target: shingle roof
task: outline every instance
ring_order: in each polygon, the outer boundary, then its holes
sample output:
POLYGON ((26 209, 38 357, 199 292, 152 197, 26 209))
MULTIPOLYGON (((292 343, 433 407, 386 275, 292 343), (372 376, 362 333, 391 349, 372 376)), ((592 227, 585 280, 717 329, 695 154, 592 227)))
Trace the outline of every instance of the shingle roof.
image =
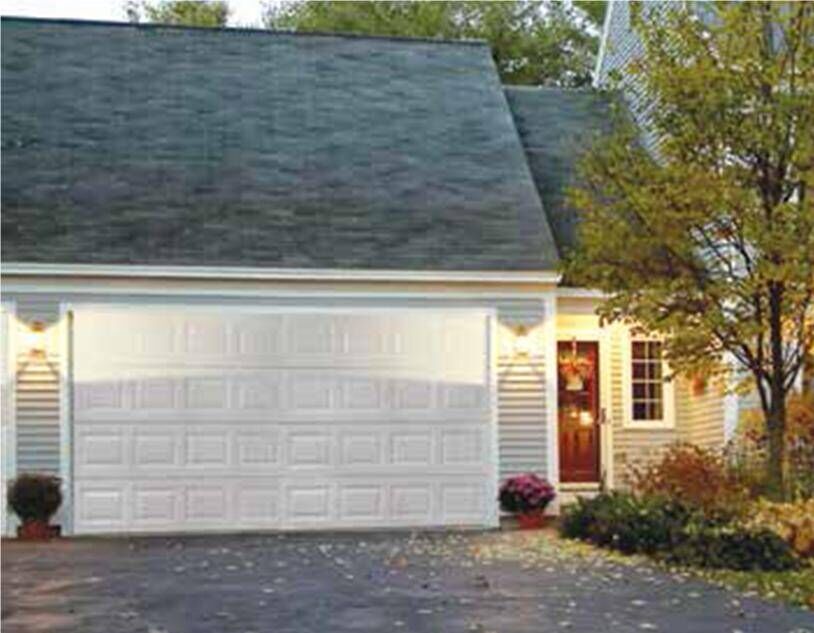
POLYGON ((432 270, 547 270, 557 265, 556 249, 488 48, 482 44, 320 35, 299 35, 235 29, 218 30, 8 18, 2 20, 2 255, 5 262, 102 263, 432 270))
POLYGON ((577 184, 577 163, 599 134, 610 132, 613 119, 611 112, 613 97, 608 93, 589 91, 523 87, 507 87, 505 91, 550 225, 562 255, 576 245, 577 213, 567 204, 567 188, 577 184))

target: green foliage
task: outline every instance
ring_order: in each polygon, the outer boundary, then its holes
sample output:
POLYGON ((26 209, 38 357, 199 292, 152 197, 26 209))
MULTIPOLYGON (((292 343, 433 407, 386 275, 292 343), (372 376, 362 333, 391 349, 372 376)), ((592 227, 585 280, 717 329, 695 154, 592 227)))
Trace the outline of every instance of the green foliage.
POLYGON ((682 529, 680 539, 669 549, 663 551, 662 558, 669 563, 705 568, 717 569, 779 571, 794 569, 799 567, 799 562, 788 544, 781 538, 769 530, 761 529, 754 530, 745 528, 735 523, 719 523, 696 517, 682 529))
POLYGON ((588 25, 599 9, 595 7, 582 7, 589 17, 588 23, 567 3, 553 0, 541 1, 517 0, 502 2, 478 2, 474 1, 444 2, 429 0, 417 2, 403 1, 337 2, 309 1, 266 5, 265 22, 269 28, 301 31, 340 32, 390 36, 402 36, 453 39, 484 39, 490 44, 498 70, 504 83, 569 86, 585 86, 590 84, 598 38, 596 30, 588 25))
POLYGON ((58 509, 62 502, 61 487, 61 480, 57 477, 45 474, 31 473, 23 473, 9 483, 7 491, 8 505, 23 522, 36 521, 48 522, 58 509))
POLYGON ((141 22, 144 18, 146 22, 184 26, 207 27, 226 27, 230 12, 228 2, 222 1, 170 0, 143 1, 131 0, 125 4, 125 10, 129 20, 133 22, 141 22))
POLYGON ((725 371, 724 355, 734 358, 758 392, 768 425, 770 474, 774 489, 783 490, 785 402, 804 361, 805 351, 814 346, 814 46, 814 3, 708 3, 709 19, 701 21, 686 3, 673 3, 655 19, 645 10, 637 24, 645 53, 627 69, 626 85, 637 85, 642 96, 635 114, 645 123, 651 143, 643 143, 631 123, 621 120, 615 132, 601 141, 583 158, 581 185, 570 196, 581 217, 579 249, 570 258, 565 271, 572 283, 605 291, 610 297, 601 308, 602 317, 628 321, 665 337, 665 351, 674 371, 711 374, 725 371))
POLYGON ((766 529, 776 534, 790 545, 798 555, 803 557, 814 558, 814 498, 793 503, 775 503, 762 499, 753 504, 750 509, 750 516, 746 524, 756 529, 766 529))
POLYGON ((697 511, 670 500, 658 497, 638 497, 625 493, 609 493, 587 500, 581 499, 573 506, 566 508, 561 523, 561 532, 565 537, 583 540, 628 554, 642 553, 654 556, 669 563, 709 568, 722 568, 738 570, 783 570, 795 568, 800 564, 788 544, 771 531, 749 529, 737 523, 708 517, 697 511))
POLYGON ((579 499, 575 505, 566 508, 561 523, 562 534, 567 537, 588 541, 596 545, 617 550, 627 554, 639 553, 654 554, 668 547, 677 540, 678 533, 691 514, 685 507, 657 498, 639 498, 625 493, 613 492, 599 495, 591 500, 579 499))

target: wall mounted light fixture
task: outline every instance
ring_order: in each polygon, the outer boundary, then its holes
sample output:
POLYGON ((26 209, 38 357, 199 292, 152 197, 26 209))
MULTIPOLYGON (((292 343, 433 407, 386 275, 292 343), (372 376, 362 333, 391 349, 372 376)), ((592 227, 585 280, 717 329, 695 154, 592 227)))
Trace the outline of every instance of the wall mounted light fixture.
POLYGON ((514 334, 515 334, 514 340, 513 351, 516 357, 526 358, 530 355, 531 349, 531 342, 527 326, 521 325, 516 327, 514 334))
POLYGON ((41 357, 45 356, 46 347, 45 326, 41 321, 33 321, 28 324, 24 337, 25 346, 31 356, 41 357))

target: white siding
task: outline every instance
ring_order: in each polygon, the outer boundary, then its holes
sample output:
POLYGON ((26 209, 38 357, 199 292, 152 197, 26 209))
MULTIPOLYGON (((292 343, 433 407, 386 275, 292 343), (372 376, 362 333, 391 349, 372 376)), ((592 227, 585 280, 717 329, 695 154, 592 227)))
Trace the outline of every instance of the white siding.
POLYGON ((59 316, 59 302, 49 298, 29 297, 19 297, 17 301, 17 314, 21 330, 34 321, 42 321, 47 329, 47 353, 45 357, 31 357, 27 350, 18 345, 16 393, 17 451, 17 472, 37 471, 57 474, 59 470, 60 439, 59 434, 59 400, 60 394, 59 359, 59 344, 56 333, 59 316))

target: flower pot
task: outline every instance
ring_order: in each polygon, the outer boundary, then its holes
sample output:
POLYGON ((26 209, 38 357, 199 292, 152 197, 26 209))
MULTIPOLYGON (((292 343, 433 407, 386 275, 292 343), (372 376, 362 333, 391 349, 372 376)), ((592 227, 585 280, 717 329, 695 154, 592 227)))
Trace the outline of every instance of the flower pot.
POLYGON ((22 540, 46 540, 60 536, 60 526, 53 526, 43 521, 28 521, 17 527, 17 536, 22 540))
POLYGON ((518 513, 516 516, 520 529, 539 529, 545 526, 546 522, 546 516, 541 512, 533 512, 531 513, 518 513))

